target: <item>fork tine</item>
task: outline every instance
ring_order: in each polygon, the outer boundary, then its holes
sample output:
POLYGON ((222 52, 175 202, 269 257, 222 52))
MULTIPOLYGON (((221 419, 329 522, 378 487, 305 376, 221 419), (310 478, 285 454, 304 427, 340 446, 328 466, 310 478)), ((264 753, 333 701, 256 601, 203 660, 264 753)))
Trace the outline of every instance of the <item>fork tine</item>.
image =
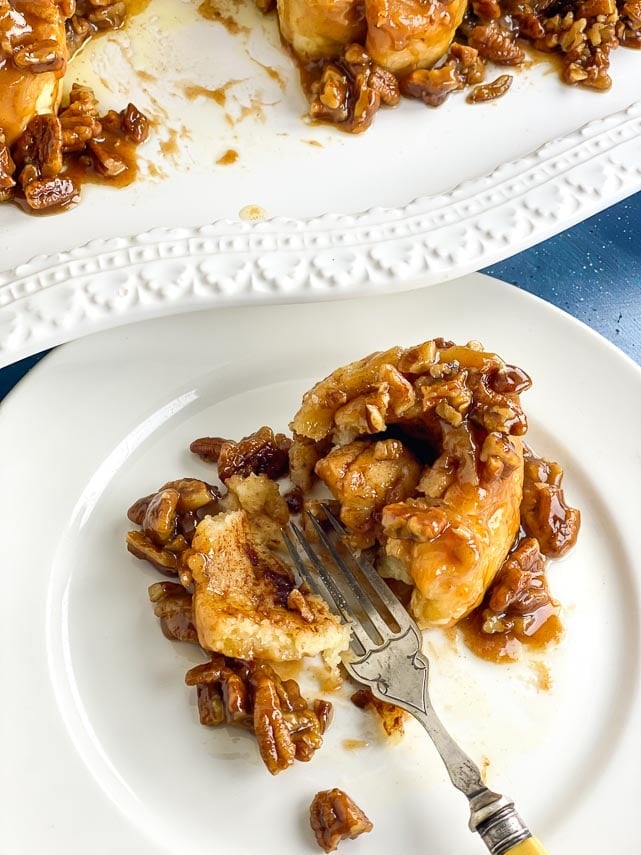
MULTIPOLYGON (((381 616, 375 605, 369 597, 366 591, 355 576, 325 532, 314 515, 308 512, 308 516, 320 539, 332 557, 336 566, 349 586, 358 603, 378 634, 377 638, 372 639, 377 644, 381 644, 393 633, 389 626, 381 616)), ((349 552, 350 557, 355 560, 354 556, 349 552)))
MULTIPOLYGON (((347 550, 369 584, 388 610, 401 629, 405 629, 413 623, 406 610, 394 595, 370 562, 362 556, 356 557, 346 545, 347 550)), ((326 503, 320 502, 327 518, 341 539, 348 535, 344 527, 331 511, 326 503)), ((354 580, 357 585, 358 581, 354 580)))
POLYGON ((364 654, 367 649, 371 647, 371 643, 364 629, 354 620, 353 611, 347 602, 331 576, 314 551, 303 533, 295 523, 291 522, 290 526, 314 568, 317 575, 311 573, 298 556, 297 567, 303 578, 327 601, 332 603, 343 619, 352 629, 352 647, 356 641, 358 646, 355 650, 358 656, 364 654))

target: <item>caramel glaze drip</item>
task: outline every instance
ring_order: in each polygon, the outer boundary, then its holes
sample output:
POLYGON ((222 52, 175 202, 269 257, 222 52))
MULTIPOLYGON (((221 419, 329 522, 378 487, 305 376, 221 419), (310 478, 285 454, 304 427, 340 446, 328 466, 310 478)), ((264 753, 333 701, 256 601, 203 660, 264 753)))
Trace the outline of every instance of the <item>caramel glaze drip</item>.
POLYGON ((558 464, 536 456, 530 449, 526 449, 520 531, 511 550, 484 598, 482 604, 458 625, 465 644, 479 657, 498 663, 517 660, 524 645, 531 649, 540 649, 559 640, 563 631, 559 605, 550 594, 546 574, 546 558, 561 557, 575 544, 580 526, 580 512, 566 504, 562 487, 563 471, 558 464))
POLYGON ((564 631, 560 617, 560 606, 550 593, 546 575, 546 561, 536 540, 528 537, 521 528, 509 553, 485 595, 481 604, 451 630, 454 634, 458 633, 468 648, 479 658, 497 663, 504 663, 518 660, 524 647, 530 650, 540 650, 559 641, 564 631))

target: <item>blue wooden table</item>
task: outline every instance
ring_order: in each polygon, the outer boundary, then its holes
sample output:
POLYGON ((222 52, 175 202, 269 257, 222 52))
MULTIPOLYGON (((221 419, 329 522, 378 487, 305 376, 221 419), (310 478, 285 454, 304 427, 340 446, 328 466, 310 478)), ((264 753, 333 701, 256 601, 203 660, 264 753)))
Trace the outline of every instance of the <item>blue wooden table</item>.
MULTIPOLYGON (((555 304, 595 329, 641 364, 641 192, 634 196, 543 243, 488 268, 484 272, 514 284, 555 304)), ((46 354, 39 354, 0 371, 0 400, 28 370, 46 354)))

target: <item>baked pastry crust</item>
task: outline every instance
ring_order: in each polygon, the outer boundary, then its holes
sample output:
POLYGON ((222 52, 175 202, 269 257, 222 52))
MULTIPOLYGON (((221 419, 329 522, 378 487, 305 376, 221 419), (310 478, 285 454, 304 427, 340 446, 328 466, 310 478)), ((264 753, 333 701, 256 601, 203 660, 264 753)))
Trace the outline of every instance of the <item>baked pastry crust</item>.
POLYGON ((299 660, 305 656, 321 654, 332 666, 338 662, 339 654, 349 646, 349 629, 334 616, 320 597, 303 592, 295 585, 288 568, 256 535, 246 511, 239 510, 206 517, 198 524, 187 561, 194 582, 193 615, 200 645, 205 649, 239 659, 267 659, 273 661, 299 660))

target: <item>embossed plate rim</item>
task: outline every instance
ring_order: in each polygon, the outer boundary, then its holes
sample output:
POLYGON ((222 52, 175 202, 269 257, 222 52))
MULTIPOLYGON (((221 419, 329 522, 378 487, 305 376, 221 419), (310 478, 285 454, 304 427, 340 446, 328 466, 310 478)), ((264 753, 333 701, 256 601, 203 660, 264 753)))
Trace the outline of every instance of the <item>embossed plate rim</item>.
POLYGON ((254 223, 222 219, 199 227, 154 229, 129 237, 98 239, 66 252, 38 257, 0 274, 0 367, 43 349, 112 326, 158 316, 210 307, 263 303, 320 300, 409 289, 455 278, 508 256, 546 238, 641 189, 641 145, 625 148, 625 157, 618 157, 621 147, 641 140, 641 101, 623 110, 593 121, 573 133, 546 143, 528 156, 498 166, 491 174, 464 182, 448 192, 419 198, 400 208, 373 208, 357 215, 327 214, 307 219, 276 218, 254 223))

